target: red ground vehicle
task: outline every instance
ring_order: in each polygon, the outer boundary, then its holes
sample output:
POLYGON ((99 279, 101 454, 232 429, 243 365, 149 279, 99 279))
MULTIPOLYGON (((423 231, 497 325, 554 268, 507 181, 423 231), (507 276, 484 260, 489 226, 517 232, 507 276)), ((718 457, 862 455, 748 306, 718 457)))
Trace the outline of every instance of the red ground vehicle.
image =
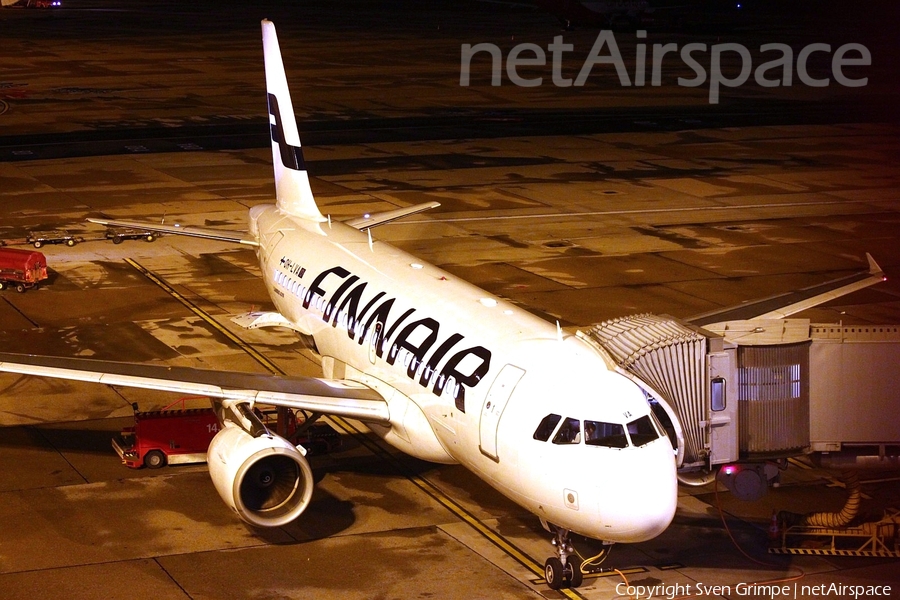
MULTIPOLYGON (((122 434, 112 440, 112 446, 125 464, 132 468, 159 468, 169 464, 206 463, 208 446, 220 427, 212 408, 171 409, 167 407, 158 411, 140 412, 135 404, 135 425, 122 430, 122 434)), ((329 425, 322 423, 312 423, 307 427, 298 427, 295 412, 287 411, 286 438, 299 445, 303 445, 309 455, 326 453, 341 446, 341 436, 329 425)), ((266 425, 275 431, 275 412, 256 411, 266 425)))
POLYGON ((140 412, 135 405, 135 425, 122 430, 122 435, 112 440, 113 447, 127 466, 134 468, 145 466, 152 468, 159 468, 169 464, 205 462, 207 449, 211 440, 219 430, 219 424, 212 409, 183 409, 140 412))
POLYGON ((2 7, 36 8, 52 8, 61 6, 61 0, 2 0, 2 7))
POLYGON ((47 279, 47 262, 45 257, 41 252, 4 248, 0 248, 0 291, 8 286, 13 287, 20 293, 37 286, 40 281, 47 279))

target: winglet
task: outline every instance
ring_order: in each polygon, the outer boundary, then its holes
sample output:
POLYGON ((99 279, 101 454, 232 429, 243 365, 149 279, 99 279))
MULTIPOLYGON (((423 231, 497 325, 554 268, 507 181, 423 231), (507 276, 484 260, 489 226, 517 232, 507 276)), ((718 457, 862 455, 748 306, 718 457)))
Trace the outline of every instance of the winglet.
POLYGON ((290 215, 320 222, 325 220, 316 204, 311 190, 290 95, 279 45, 274 24, 264 19, 261 23, 262 32, 271 138, 276 191, 276 203, 279 209, 290 215))
POLYGON ((866 255, 869 267, 869 274, 873 276, 881 276, 883 281, 888 280, 884 272, 871 255, 871 254, 867 252, 866 255))

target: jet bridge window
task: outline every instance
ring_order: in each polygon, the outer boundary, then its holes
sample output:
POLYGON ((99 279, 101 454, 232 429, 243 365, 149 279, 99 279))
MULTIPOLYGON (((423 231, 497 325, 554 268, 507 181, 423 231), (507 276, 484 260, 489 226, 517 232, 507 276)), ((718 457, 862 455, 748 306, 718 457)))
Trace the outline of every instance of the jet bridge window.
POLYGON ((553 444, 578 444, 581 440, 581 423, 579 419, 569 417, 565 419, 553 439, 553 444))
POLYGON ((628 423, 627 427, 632 443, 636 446, 642 446, 654 440, 658 439, 659 435, 653 425, 650 416, 646 415, 628 423))
POLYGON ((561 419, 561 415, 555 414, 550 414, 543 418, 533 435, 533 439, 544 442, 548 441, 552 433, 561 419))
POLYGON ((716 377, 711 380, 711 411, 723 411, 726 407, 726 380, 721 377, 716 377))
POLYGON ((624 426, 617 423, 613 423, 593 421, 585 421, 585 442, 587 445, 608 447, 615 448, 625 448, 629 446, 624 426))

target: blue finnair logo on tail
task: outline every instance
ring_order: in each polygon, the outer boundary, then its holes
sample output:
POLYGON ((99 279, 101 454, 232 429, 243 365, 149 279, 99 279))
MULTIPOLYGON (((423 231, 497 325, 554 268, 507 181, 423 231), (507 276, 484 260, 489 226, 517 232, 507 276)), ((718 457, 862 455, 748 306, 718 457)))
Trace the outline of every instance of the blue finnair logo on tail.
POLYGON ((306 167, 301 148, 297 146, 288 145, 285 141, 284 131, 277 98, 274 94, 268 93, 268 107, 269 113, 274 119, 274 123, 270 124, 271 135, 272 141, 278 144, 282 163, 286 168, 299 171, 306 171, 306 167))

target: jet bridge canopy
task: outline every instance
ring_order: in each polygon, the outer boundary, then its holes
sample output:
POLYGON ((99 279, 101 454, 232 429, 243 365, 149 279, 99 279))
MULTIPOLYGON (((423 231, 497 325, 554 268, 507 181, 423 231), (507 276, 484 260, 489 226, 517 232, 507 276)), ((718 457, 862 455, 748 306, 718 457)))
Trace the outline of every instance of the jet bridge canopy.
POLYGON ((579 332, 581 337, 601 349, 613 359, 618 370, 633 379, 662 405, 672 422, 676 435, 679 466, 699 466, 706 463, 707 447, 706 431, 709 388, 707 374, 707 355, 711 334, 705 334, 671 317, 648 314, 642 314, 607 321, 594 325, 586 332, 579 332))

